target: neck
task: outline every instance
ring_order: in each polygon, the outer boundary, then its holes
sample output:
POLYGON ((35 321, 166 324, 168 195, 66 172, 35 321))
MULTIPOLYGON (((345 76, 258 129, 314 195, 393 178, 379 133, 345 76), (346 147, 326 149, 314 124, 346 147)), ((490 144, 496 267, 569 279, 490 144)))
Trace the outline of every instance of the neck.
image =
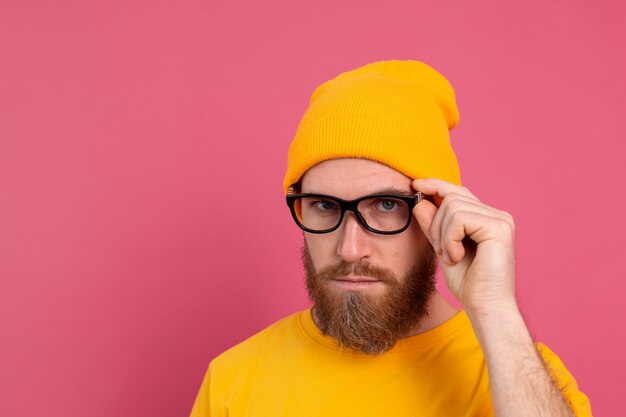
POLYGON ((428 331, 437 327, 450 319, 460 311, 444 298, 442 294, 437 290, 430 299, 428 309, 428 314, 420 323, 413 327, 405 337, 409 337, 428 331))

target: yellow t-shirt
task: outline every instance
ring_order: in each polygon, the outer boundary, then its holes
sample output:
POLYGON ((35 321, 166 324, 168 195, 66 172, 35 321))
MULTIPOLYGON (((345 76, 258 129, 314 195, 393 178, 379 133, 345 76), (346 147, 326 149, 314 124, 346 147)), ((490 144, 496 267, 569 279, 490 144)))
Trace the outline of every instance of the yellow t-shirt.
MULTIPOLYGON (((333 340, 321 334, 308 309, 285 318, 218 356, 210 364, 191 413, 191 417, 238 417, 242 416, 275 417, 337 416, 342 417, 391 416, 493 416, 487 369, 483 354, 466 314, 462 311, 443 324, 429 331, 400 340, 391 350, 379 356, 371 356, 337 348, 333 340)), ((557 356, 544 345, 536 344, 550 371, 578 416, 591 416, 589 400, 578 388, 576 382, 557 356)))

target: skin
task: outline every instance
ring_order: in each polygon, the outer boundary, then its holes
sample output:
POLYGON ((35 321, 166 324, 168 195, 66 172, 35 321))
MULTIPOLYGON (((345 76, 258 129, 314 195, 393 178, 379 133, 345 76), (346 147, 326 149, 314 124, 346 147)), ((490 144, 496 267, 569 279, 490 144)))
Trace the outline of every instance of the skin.
MULTIPOLYGON (((510 214, 484 204, 466 188, 437 179, 419 179, 414 181, 386 165, 363 159, 335 159, 325 161, 309 169, 302 179, 302 192, 330 194, 345 199, 351 199, 393 188, 405 193, 421 192, 435 197, 436 205, 423 199, 413 210, 416 221, 403 233, 387 236, 370 233, 359 224, 352 213, 347 213, 341 225, 335 232, 320 235, 304 233, 315 268, 320 268, 344 260, 348 262, 363 260, 393 270, 397 277, 404 277, 425 244, 433 245, 440 258, 440 263, 448 288, 463 306, 471 322, 485 356, 489 374, 495 416, 573 416, 568 405, 543 364, 521 315, 515 297, 515 268, 514 221, 510 214)), ((437 292, 430 301, 431 316, 413 328, 409 335, 422 332, 437 326, 452 317, 457 311, 437 292)), ((360 285, 358 291, 371 291, 374 296, 386 290, 383 283, 357 284, 337 281, 335 291, 355 289, 352 285, 360 285)))
MULTIPOLYGON (((376 235, 363 228, 351 212, 347 212, 339 228, 332 233, 322 234, 305 233, 305 237, 314 266, 318 270, 343 260, 350 263, 364 261, 391 269, 396 277, 404 277, 421 254, 419 248, 429 244, 417 221, 413 221, 405 232, 393 235, 376 235)), ((398 193, 411 195, 415 193, 410 178, 382 164, 364 159, 336 159, 325 161, 309 169, 301 179, 301 193, 323 193, 346 199, 353 199, 361 196, 378 193, 392 188, 398 190, 398 193)), ((433 328, 448 320, 458 312, 439 292, 431 298, 429 305, 431 315, 415 326, 406 336, 410 336, 433 328)), ((369 291, 376 296, 385 291, 385 283, 352 283, 345 281, 332 282, 334 291, 353 290, 369 291)))

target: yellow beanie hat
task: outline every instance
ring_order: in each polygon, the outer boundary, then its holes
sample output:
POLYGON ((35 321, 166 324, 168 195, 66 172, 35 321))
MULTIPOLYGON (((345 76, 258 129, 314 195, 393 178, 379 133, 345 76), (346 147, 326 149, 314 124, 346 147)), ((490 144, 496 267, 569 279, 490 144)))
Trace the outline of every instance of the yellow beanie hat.
POLYGON ((371 63, 353 70, 343 73, 319 86, 312 95, 307 109, 298 127, 288 152, 288 165, 283 184, 285 194, 291 185, 295 184, 309 168, 325 160, 340 158, 364 158, 382 163, 412 178, 435 177, 460 185, 460 176, 458 162, 450 144, 449 131, 458 124, 459 116, 452 87, 446 78, 430 66, 421 62, 408 60, 392 60, 371 63))

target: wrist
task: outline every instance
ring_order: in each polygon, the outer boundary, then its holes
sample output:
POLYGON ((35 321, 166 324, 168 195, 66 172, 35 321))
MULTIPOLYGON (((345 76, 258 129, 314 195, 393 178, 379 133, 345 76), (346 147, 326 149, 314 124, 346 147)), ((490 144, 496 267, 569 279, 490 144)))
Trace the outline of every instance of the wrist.
POLYGON ((480 302, 468 303, 464 308, 469 317, 478 320, 498 320, 503 318, 503 316, 517 315, 521 314, 514 295, 510 297, 497 297, 499 298, 488 302, 480 302))
POLYGON ((533 342, 524 320, 516 302, 504 300, 500 303, 492 305, 488 308, 478 309, 466 311, 476 335, 485 353, 493 353, 502 349, 507 350, 507 346, 516 346, 518 349, 525 345, 532 346, 533 342))

